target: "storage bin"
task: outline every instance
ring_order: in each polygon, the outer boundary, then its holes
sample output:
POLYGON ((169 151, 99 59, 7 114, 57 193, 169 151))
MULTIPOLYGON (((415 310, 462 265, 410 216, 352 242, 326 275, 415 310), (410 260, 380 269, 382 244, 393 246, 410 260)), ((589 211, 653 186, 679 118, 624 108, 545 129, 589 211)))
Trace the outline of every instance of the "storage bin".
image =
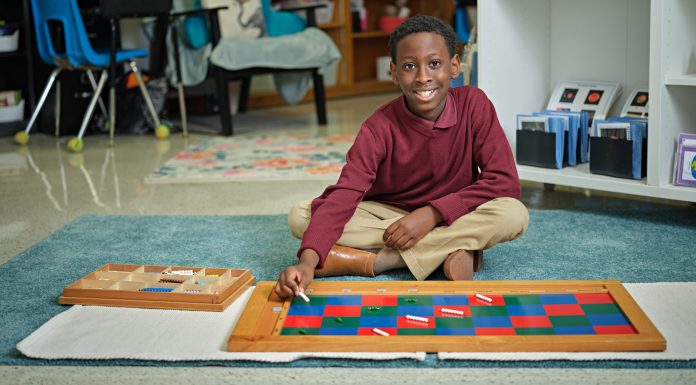
POLYGON ((647 173, 647 140, 643 138, 642 143, 641 154, 635 154, 634 142, 630 140, 617 139, 601 137, 590 137, 590 173, 630 179, 640 179, 646 177, 647 173))
MULTIPOLYGON (((568 165, 567 151, 557 151, 557 134, 552 132, 547 132, 524 130, 516 130, 516 159, 518 164, 547 168, 557 169, 568 165)), ((567 148, 568 135, 563 135, 563 149, 567 148)))
POLYGON ((19 36, 19 31, 16 26, 10 25, 0 26, 0 52, 12 52, 18 50, 19 36))
POLYGON ((24 100, 21 100, 17 105, 13 106, 0 107, 0 123, 14 122, 23 120, 24 116, 24 100))

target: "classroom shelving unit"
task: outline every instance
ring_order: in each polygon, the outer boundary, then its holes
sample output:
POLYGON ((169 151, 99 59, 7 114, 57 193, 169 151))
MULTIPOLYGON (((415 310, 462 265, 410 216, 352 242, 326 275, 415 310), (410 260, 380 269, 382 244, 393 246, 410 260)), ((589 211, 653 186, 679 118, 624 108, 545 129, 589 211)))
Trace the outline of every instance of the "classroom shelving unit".
MULTIPOLYGON (((342 54, 342 58, 337 67, 335 79, 325 76, 327 98, 348 96, 367 95, 379 92, 398 91, 398 87, 390 81, 377 81, 377 58, 381 56, 388 56, 389 52, 387 47, 390 33, 379 30, 379 20, 385 6, 393 3, 393 0, 369 0, 363 1, 367 17, 365 31, 353 29, 354 23, 350 0, 331 0, 333 4, 333 13, 330 23, 319 23, 318 27, 330 36, 342 54)), ((449 23, 455 11, 455 3, 451 0, 411 0, 407 3, 412 15, 425 14, 437 17, 449 23)), ((252 93, 250 97, 250 106, 255 107, 283 104, 282 100, 275 90, 261 90, 255 91, 252 87, 252 93)), ((311 90, 306 97, 305 101, 312 100, 311 90)), ((275 4, 282 0, 274 0, 275 4)))
POLYGON ((513 149, 515 145, 515 115, 544 109, 556 82, 564 79, 620 82, 623 93, 610 112, 610 116, 618 116, 630 92, 635 88, 650 88, 647 177, 640 180, 623 179, 591 174, 587 164, 557 170, 518 165, 519 177, 524 180, 683 201, 696 202, 696 188, 672 185, 676 137, 681 132, 696 134, 696 0, 487 0, 479 2, 478 11, 479 46, 479 84, 495 105, 502 125, 513 149))

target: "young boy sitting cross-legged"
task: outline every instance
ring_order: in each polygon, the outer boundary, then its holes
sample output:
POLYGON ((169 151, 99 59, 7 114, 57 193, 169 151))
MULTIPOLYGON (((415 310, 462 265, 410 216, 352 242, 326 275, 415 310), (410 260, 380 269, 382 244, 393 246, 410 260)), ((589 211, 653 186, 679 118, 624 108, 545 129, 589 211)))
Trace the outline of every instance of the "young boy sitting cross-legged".
POLYGON ((519 200, 521 189, 512 153, 493 106, 481 90, 468 86, 450 89, 449 84, 459 73, 460 59, 456 52, 455 35, 451 27, 434 17, 416 16, 403 22, 390 36, 391 76, 404 94, 381 107, 364 122, 346 158, 347 162, 336 184, 329 186, 316 200, 299 202, 289 212, 289 225, 294 236, 302 238, 297 264, 287 267, 280 275, 274 291, 282 298, 300 294, 316 276, 355 275, 372 276, 391 269, 407 267, 417 280, 423 280, 442 264, 446 278, 453 280, 469 280, 482 265, 482 250, 515 238, 524 233, 528 224, 528 211, 519 200))

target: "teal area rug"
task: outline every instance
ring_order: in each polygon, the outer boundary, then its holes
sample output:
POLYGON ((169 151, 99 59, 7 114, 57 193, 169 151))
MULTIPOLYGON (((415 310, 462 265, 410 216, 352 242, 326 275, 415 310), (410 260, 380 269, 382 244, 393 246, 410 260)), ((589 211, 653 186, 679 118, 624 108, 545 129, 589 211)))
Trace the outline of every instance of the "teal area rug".
MULTIPOLYGON (((275 366, 271 364, 243 362, 192 362, 170 363, 125 360, 91 361, 62 360, 58 361, 35 360, 24 357, 14 348, 18 342, 66 307, 57 304, 57 298, 65 286, 106 263, 169 264, 250 269, 258 280, 274 280, 284 267, 294 262, 299 241, 290 236, 285 215, 264 216, 83 216, 1 266, 0 302, 3 310, 0 314, 0 365, 84 365, 275 366)), ((531 222, 527 234, 515 241, 499 245, 488 251, 483 269, 475 277, 479 280, 543 279, 618 279, 624 282, 696 281, 696 264, 693 259, 696 222, 693 210, 668 208, 663 210, 610 211, 599 214, 561 210, 531 211, 531 222)), ((563 361, 519 362, 441 361, 432 354, 423 362, 400 360, 386 362, 331 360, 303 360, 282 366, 431 367, 557 367, 696 368, 696 361, 651 361, 641 362, 619 361, 571 362, 563 361)), ((379 280, 411 280, 407 270, 399 270, 373 278, 379 280)), ((442 273, 438 271, 429 279, 443 279, 442 273)), ((346 277, 353 281, 367 278, 346 277)))
POLYGON ((262 136, 256 135, 244 135, 227 138, 221 137, 202 138, 184 151, 179 153, 145 178, 145 183, 173 183, 280 180, 336 180, 345 162, 345 154, 354 141, 354 135, 325 136, 305 135, 291 135, 262 136))

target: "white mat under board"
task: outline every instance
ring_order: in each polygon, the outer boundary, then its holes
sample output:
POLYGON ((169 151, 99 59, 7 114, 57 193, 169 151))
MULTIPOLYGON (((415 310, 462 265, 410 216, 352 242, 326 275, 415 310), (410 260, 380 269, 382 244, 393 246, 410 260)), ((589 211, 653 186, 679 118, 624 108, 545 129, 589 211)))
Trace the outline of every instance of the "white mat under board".
MULTIPOLYGON (((271 362, 287 362, 303 358, 332 358, 386 360, 403 358, 423 361, 426 355, 422 352, 384 353, 230 353, 225 351, 228 336, 239 317, 252 292, 252 287, 223 312, 138 309, 92 306, 75 306, 51 319, 17 345, 18 350, 28 357, 43 359, 82 359, 95 360, 120 359, 175 361, 240 360, 271 362)), ((438 358, 449 360, 649 360, 685 360, 696 359, 696 283, 657 283, 623 284, 667 340, 667 348, 665 352, 538 353, 439 353, 438 358)))
POLYGON ((74 359, 97 360, 120 359, 175 361, 242 360, 282 363, 304 358, 332 358, 382 360, 403 359, 425 360, 425 353, 408 352, 400 353, 303 352, 291 353, 231 353, 226 351, 227 339, 251 295, 254 288, 250 288, 223 312, 164 310, 93 306, 75 306, 51 319, 17 345, 17 349, 27 357, 42 359, 74 359))
POLYGON ((581 361, 602 360, 692 360, 696 359, 696 281, 686 283, 656 283, 624 284, 625 287, 665 338, 667 342, 667 349, 663 352, 587 352, 573 353, 551 352, 480 353, 439 353, 438 358, 446 360, 469 360, 514 361, 567 360, 581 361))

